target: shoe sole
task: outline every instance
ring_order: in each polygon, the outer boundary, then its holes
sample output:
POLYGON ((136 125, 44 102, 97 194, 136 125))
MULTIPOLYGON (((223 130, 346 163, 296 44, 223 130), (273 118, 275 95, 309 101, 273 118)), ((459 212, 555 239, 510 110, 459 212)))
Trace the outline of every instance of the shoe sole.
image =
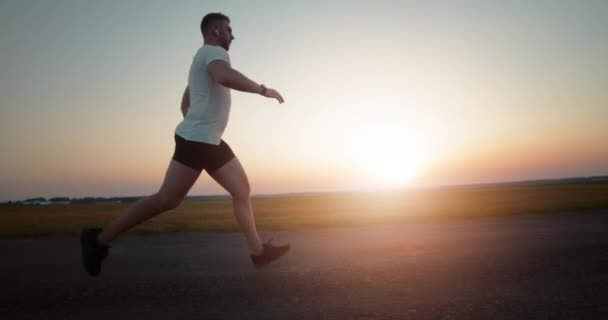
POLYGON ((83 266, 86 272, 91 276, 95 277, 100 274, 100 269, 98 272, 94 272, 92 264, 91 266, 87 266, 87 249, 89 246, 88 240, 87 233, 90 232, 90 229, 83 229, 81 233, 80 241, 81 243, 81 253, 83 266))

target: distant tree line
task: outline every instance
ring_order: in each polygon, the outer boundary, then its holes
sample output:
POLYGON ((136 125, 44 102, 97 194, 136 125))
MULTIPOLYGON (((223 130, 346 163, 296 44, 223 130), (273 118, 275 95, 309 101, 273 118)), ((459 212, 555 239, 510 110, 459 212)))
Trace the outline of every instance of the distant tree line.
MULTIPOLYGON (((132 203, 142 198, 141 196, 132 196, 130 197, 86 197, 80 198, 58 197, 49 198, 39 197, 31 198, 21 201, 8 201, 3 204, 31 205, 39 205, 62 204, 98 204, 121 203, 132 203)), ((199 196, 187 196, 187 199, 193 201, 221 200, 230 199, 230 195, 201 195, 199 196)))
POLYGON ((29 198, 22 201, 9 201, 5 204, 37 205, 60 204, 92 204, 115 203, 131 203, 136 201, 142 197, 110 197, 112 198, 96 197, 73 198, 65 197, 55 197, 51 198, 39 197, 35 197, 33 198, 29 198))
POLYGON ((141 198, 142 197, 113 197, 109 198, 99 197, 86 197, 84 198, 73 199, 72 198, 71 203, 76 204, 80 204, 103 203, 129 203, 134 202, 141 198))

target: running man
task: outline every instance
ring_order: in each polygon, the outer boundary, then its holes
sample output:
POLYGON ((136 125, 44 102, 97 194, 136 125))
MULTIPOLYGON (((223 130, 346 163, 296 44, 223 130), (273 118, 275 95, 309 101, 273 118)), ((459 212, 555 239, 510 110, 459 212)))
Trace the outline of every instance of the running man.
POLYGON ((209 13, 202 20, 200 27, 205 43, 194 56, 189 73, 188 85, 183 93, 181 108, 184 118, 175 131, 175 150, 163 182, 158 192, 136 202, 123 214, 104 228, 86 228, 81 231, 81 241, 83 261, 86 271, 92 276, 97 276, 101 270, 101 262, 109 253, 110 243, 125 231, 159 214, 179 206, 203 170, 204 170, 231 195, 234 214, 249 247, 251 260, 256 267, 265 265, 285 254, 291 248, 288 244, 280 246, 271 245, 270 241, 263 243, 257 231, 250 196, 250 187, 246 173, 229 146, 221 138, 228 121, 231 104, 230 89, 257 94, 275 99, 280 103, 284 101, 279 92, 251 80, 231 67, 228 51, 231 43, 234 38, 228 17, 220 13, 209 13))

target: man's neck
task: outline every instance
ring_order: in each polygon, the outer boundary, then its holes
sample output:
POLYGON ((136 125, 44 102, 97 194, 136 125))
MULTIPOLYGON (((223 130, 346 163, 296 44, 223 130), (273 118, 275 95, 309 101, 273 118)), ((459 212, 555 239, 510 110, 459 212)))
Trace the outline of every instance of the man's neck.
POLYGON ((214 41, 204 41, 204 45, 207 45, 220 46, 220 44, 218 42, 214 41))

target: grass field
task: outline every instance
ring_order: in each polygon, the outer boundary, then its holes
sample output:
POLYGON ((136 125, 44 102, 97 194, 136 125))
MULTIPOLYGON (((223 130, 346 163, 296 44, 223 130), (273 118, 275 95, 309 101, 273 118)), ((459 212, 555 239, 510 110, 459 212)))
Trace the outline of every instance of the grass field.
MULTIPOLYGON (((593 181, 584 183, 524 184, 441 188, 385 193, 348 193, 289 195, 253 198, 253 202, 258 228, 264 230, 341 227, 429 220, 471 218, 487 216, 565 212, 608 208, 608 181, 593 181)), ((0 205, 0 238, 76 235, 83 226, 104 225, 126 210, 130 204, 74 204, 41 206, 0 205)), ((208 200, 204 201, 186 201, 176 209, 156 217, 129 231, 135 233, 181 232, 185 231, 216 232, 238 231, 238 227, 232 214, 231 200, 208 200)))

